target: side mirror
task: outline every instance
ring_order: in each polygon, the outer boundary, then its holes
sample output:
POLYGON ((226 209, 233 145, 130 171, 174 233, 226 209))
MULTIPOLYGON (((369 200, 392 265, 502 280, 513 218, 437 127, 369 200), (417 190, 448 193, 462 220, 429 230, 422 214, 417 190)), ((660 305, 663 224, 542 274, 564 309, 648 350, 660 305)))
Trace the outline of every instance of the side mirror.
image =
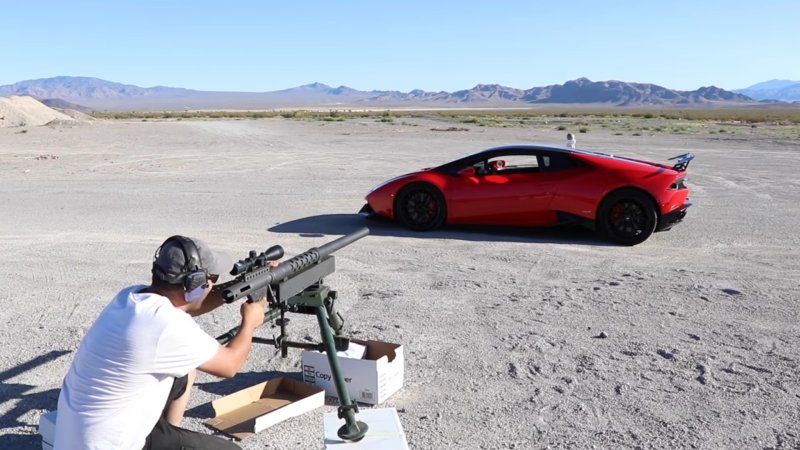
POLYGON ((458 175, 461 177, 472 177, 476 176, 476 171, 475 167, 471 166, 468 166, 458 171, 458 175))

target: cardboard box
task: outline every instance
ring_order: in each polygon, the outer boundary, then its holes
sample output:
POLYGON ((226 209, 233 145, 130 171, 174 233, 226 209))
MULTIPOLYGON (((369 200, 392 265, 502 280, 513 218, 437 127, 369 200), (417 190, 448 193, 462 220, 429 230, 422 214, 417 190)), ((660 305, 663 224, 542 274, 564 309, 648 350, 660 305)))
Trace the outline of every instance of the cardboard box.
POLYGON ((53 410, 43 414, 40 418, 38 430, 42 438, 42 450, 53 450, 54 444, 55 430, 57 415, 57 411, 53 410))
POLYGON ((348 349, 344 351, 337 351, 337 356, 345 358, 359 359, 363 359, 366 355, 367 346, 354 342, 349 342, 348 349))
POLYGON ((205 422, 209 426, 222 432, 236 439, 241 440, 283 421, 325 405, 324 390, 283 376, 244 389, 211 402, 216 417, 205 422))
POLYGON ((344 441, 338 437, 338 429, 345 424, 344 419, 339 419, 337 413, 325 413, 324 418, 324 442, 326 450, 346 449, 351 450, 366 450, 370 449, 391 450, 409 450, 408 444, 397 413, 395 408, 365 409, 356 415, 356 419, 368 425, 367 433, 360 441, 354 442, 344 441))
MULTIPOLYGON (((352 340, 352 342, 366 346, 366 353, 363 359, 343 357, 339 357, 339 361, 346 384, 349 396, 356 401, 368 404, 376 405, 384 401, 391 395, 402 387, 404 375, 404 358, 402 345, 375 341, 368 341, 352 340)), ((327 396, 339 398, 326 353, 315 351, 303 351, 301 355, 301 361, 303 373, 303 380, 307 383, 324 389, 327 396)))

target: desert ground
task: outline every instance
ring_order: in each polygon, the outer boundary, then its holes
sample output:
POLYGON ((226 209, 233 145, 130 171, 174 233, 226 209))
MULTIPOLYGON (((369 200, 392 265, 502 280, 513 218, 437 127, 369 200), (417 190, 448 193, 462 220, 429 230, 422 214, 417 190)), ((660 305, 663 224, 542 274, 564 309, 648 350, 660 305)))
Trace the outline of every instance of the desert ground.
MULTIPOLYGON (((336 291, 348 336, 404 344, 406 361, 404 387, 378 407, 396 408, 411 449, 629 448, 772 449, 800 448, 800 276, 798 219, 800 215, 800 135, 744 126, 718 133, 719 125, 707 123, 708 131, 680 133, 633 133, 595 126, 577 135, 578 147, 659 161, 689 151, 697 154, 687 173, 693 204, 684 222, 634 247, 615 246, 589 231, 452 228, 417 234, 390 223, 368 221, 357 215, 367 191, 386 179, 491 146, 520 142, 562 145, 566 133, 551 123, 500 127, 422 117, 383 122, 368 118, 336 122, 287 120, 133 120, 0 128, 0 286, 0 449, 41 449, 37 429, 41 414, 56 407, 60 385, 84 333, 116 292, 131 284, 148 283, 153 252, 168 235, 196 236, 236 257, 280 243, 289 257, 368 225, 372 234, 336 252, 337 272, 325 281, 336 291)), ((256 345, 243 371, 230 380, 199 374, 183 426, 205 433, 213 433, 203 422, 213 416, 212 400, 279 375, 301 377, 299 349, 284 359, 269 345, 256 345)), ((241 441, 243 449, 322 449, 323 413, 337 410, 332 403, 241 441)), ((214 337, 239 323, 239 306, 229 305, 197 320, 214 337)), ((288 328, 294 340, 317 335, 316 321, 300 315, 288 328)), ((258 333, 269 338, 276 332, 265 325, 258 333)))

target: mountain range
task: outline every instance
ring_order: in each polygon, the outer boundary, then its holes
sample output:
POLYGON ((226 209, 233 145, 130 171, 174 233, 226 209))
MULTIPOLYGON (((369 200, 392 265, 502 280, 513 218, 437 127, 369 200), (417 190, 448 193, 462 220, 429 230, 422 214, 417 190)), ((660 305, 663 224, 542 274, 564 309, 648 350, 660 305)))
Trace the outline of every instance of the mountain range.
POLYGON ((756 84, 747 88, 732 91, 758 100, 800 101, 800 81, 780 80, 776 79, 756 84))
MULTIPOLYGON (((549 86, 520 89, 494 84, 480 84, 470 89, 451 92, 414 90, 409 92, 391 91, 360 91, 345 86, 333 87, 320 83, 314 83, 284 90, 265 92, 234 92, 202 91, 160 86, 146 88, 87 77, 60 76, 52 78, 22 81, 11 85, 0 86, 0 96, 30 95, 51 106, 88 111, 103 111, 209 109, 265 109, 291 107, 362 108, 416 107, 435 108, 460 107, 520 107, 547 104, 619 106, 623 107, 652 106, 715 106, 756 104, 772 97, 766 92, 800 90, 800 83, 775 80, 734 92, 712 86, 690 91, 678 91, 653 84, 616 81, 593 81, 583 78, 549 86)), ((786 94, 783 99, 800 99, 800 91, 796 97, 786 94)))

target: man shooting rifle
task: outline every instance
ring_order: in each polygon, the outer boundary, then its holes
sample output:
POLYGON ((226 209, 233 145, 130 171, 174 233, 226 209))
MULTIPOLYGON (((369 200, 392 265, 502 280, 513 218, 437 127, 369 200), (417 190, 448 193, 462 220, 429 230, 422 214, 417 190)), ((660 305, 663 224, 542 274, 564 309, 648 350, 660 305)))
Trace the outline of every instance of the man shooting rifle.
POLYGON ((223 346, 213 337, 205 333, 192 318, 213 310, 225 303, 220 295, 225 285, 214 286, 220 275, 228 273, 231 268, 201 240, 173 235, 158 248, 153 259, 151 284, 132 286, 122 290, 101 313, 82 341, 64 381, 59 397, 54 450, 146 450, 189 448, 196 449, 238 449, 237 445, 225 439, 179 428, 197 370, 225 378, 232 377, 242 368, 251 350, 253 331, 264 322, 266 301, 243 302, 240 307, 241 321, 237 334, 223 346))

